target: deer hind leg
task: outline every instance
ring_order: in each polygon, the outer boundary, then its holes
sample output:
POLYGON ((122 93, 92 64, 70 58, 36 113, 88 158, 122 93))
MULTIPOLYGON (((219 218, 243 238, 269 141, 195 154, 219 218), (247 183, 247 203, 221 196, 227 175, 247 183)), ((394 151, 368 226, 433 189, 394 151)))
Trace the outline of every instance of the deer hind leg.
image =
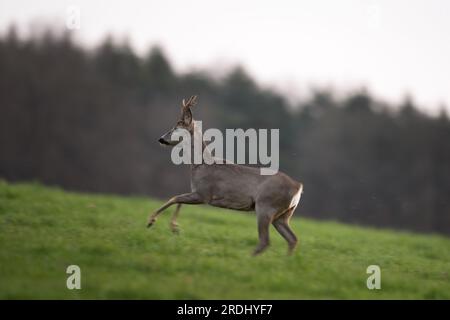
POLYGON ((181 203, 178 203, 174 213, 172 216, 170 224, 170 227, 173 233, 178 234, 179 232, 179 226, 177 222, 177 220, 179 213, 180 209, 182 205, 181 203))
POLYGON ((295 207, 289 209, 283 214, 275 220, 272 222, 275 228, 280 234, 288 243, 288 254, 291 255, 297 245, 298 241, 298 239, 289 225, 289 221, 295 209, 295 207))
POLYGON ((161 207, 149 217, 148 223, 147 226, 148 227, 152 226, 155 222, 159 214, 169 207, 174 204, 199 204, 204 203, 202 198, 199 194, 194 192, 195 193, 188 193, 176 196, 172 198, 161 207))

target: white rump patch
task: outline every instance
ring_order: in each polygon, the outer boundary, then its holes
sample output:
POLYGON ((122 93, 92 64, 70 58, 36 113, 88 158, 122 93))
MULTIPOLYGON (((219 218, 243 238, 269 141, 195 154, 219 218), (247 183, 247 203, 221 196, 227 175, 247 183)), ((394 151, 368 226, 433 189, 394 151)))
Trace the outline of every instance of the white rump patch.
POLYGON ((289 208, 296 208, 300 200, 302 192, 303 186, 301 185, 299 189, 295 195, 293 197, 290 204, 289 208))

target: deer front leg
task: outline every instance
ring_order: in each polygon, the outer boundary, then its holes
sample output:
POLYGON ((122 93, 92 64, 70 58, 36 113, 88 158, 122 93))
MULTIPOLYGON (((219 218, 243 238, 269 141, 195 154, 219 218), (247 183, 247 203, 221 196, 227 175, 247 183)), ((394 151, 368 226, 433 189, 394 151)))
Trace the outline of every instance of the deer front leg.
POLYGON ((178 203, 174 213, 171 220, 170 226, 173 233, 178 234, 179 232, 179 226, 177 222, 177 218, 182 204, 180 203, 178 203))
POLYGON ((152 226, 155 222, 159 214, 167 208, 174 204, 199 204, 204 203, 202 198, 198 193, 194 192, 195 193, 188 193, 180 195, 173 197, 155 212, 150 216, 148 222, 147 227, 148 227, 152 226))

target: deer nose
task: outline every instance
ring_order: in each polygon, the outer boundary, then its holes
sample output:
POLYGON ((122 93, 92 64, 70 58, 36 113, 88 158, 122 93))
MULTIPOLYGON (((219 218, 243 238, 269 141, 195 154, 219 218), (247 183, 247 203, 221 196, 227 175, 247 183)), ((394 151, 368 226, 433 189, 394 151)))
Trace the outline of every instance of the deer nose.
POLYGON ((162 144, 166 143, 165 142, 165 141, 162 137, 158 139, 158 142, 162 144))

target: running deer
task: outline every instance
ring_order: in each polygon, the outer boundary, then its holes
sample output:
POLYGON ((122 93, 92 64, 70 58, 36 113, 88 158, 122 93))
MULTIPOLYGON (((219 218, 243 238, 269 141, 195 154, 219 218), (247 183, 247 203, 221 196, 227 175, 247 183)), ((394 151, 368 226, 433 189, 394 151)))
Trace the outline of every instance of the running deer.
MULTIPOLYGON (((261 175, 259 168, 237 165, 226 160, 221 164, 216 163, 210 164, 191 164, 191 192, 172 197, 169 201, 150 216, 147 227, 153 226, 159 214, 172 205, 178 204, 171 220, 171 228, 173 232, 178 232, 178 225, 176 221, 182 204, 208 204, 212 206, 244 211, 256 211, 259 243, 252 254, 257 255, 264 251, 269 246, 269 228, 271 223, 275 228, 288 243, 288 254, 292 253, 297 244, 297 238, 289 225, 289 221, 297 206, 301 196, 303 185, 281 172, 271 175, 261 175)), ((179 128, 187 129, 193 138, 196 129, 191 109, 196 103, 196 95, 187 100, 182 100, 181 117, 173 128, 159 138, 159 144, 174 146, 181 141, 172 140, 172 133, 179 128)), ((208 153, 206 145, 202 142, 203 154, 208 153)))

